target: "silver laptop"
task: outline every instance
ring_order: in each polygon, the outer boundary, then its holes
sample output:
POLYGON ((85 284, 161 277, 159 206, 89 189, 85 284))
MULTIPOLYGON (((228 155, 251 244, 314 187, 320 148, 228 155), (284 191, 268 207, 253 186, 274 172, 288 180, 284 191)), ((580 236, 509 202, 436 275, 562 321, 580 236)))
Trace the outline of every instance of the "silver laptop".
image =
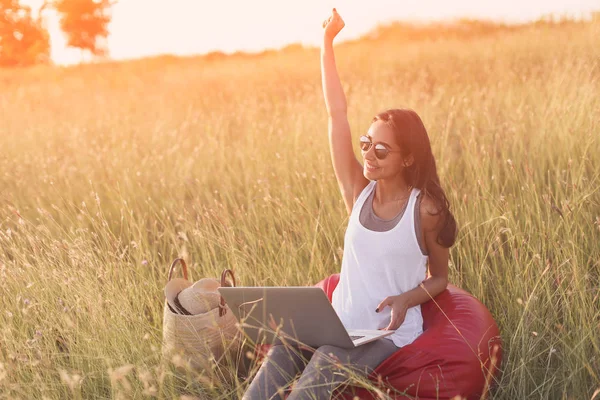
POLYGON ((282 343, 278 335, 282 336, 288 340, 317 348, 323 345, 332 345, 344 348, 353 348, 392 334, 394 330, 362 330, 356 329, 346 330, 324 291, 318 287, 244 287, 219 287, 218 289, 240 324, 245 334, 255 343, 263 343, 276 344, 282 343))

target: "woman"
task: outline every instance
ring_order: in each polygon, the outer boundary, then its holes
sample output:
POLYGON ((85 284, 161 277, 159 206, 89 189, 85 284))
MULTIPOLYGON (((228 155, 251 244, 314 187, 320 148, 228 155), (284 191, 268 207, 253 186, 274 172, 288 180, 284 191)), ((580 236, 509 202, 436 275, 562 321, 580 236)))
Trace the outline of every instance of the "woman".
POLYGON ((288 399, 310 398, 325 399, 348 377, 335 365, 338 360, 347 368, 366 376, 399 348, 412 342, 423 332, 423 326, 420 305, 445 290, 447 284, 449 249, 454 243, 457 232, 456 222, 449 209, 449 203, 439 182, 427 132, 419 116, 413 110, 391 109, 376 115, 366 135, 359 137, 364 166, 360 165, 353 152, 345 97, 336 68, 332 41, 345 25, 334 7, 332 14, 324 24, 324 39, 321 53, 322 83, 329 120, 329 134, 334 171, 350 218, 345 236, 340 280, 333 293, 332 305, 347 329, 379 329, 394 330, 394 334, 352 349, 345 349, 332 346, 320 346, 312 355, 309 350, 273 345, 243 399, 267 399, 283 397, 283 389, 301 372, 288 399), (310 359, 306 366, 303 358, 310 359))

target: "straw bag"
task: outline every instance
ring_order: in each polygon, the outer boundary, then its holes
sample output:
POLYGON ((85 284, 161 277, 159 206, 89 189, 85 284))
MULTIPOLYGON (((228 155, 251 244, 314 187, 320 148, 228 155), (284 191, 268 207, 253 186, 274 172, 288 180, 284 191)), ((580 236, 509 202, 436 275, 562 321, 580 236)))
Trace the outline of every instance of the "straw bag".
MULTIPOLYGON (((237 320, 223 299, 220 295, 220 300, 217 306, 205 312, 191 315, 186 315, 176 312, 177 307, 172 307, 165 298, 163 321, 163 340, 162 353, 165 359, 172 361, 175 355, 181 356, 184 363, 189 363, 188 368, 195 370, 209 370, 215 362, 219 364, 224 363, 228 355, 236 356, 235 352, 239 349, 240 333, 236 325, 237 320)), ((176 258, 169 268, 167 286, 171 280, 176 263, 181 263, 184 279, 175 278, 186 287, 193 286, 188 280, 187 266, 183 258, 176 258)), ((232 270, 226 268, 221 275, 221 286, 235 286, 235 278, 232 270), (231 277, 232 285, 225 280, 228 273, 231 277)))

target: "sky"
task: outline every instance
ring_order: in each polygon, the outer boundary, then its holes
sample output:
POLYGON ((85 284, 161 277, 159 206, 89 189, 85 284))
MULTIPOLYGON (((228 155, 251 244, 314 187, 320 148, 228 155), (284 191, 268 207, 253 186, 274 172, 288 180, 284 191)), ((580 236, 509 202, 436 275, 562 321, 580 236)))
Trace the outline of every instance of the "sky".
MULTIPOLYGON (((368 32, 379 24, 385 24, 395 20, 412 21, 439 21, 463 17, 482 18, 505 22, 523 22, 553 13, 575 17, 580 17, 593 10, 600 10, 600 0, 370 0, 299 0, 295 1, 281 0, 220 0, 216 1, 196 0, 120 0, 111 8, 112 20, 109 26, 110 34, 107 41, 110 58, 119 60, 164 54, 185 55, 201 54, 217 50, 228 53, 236 51, 259 51, 269 48, 279 48, 291 43, 319 46, 322 35, 321 22, 330 15, 334 6, 347 24, 335 41, 354 39, 368 32)), ((44 13, 47 28, 51 38, 51 57, 55 63, 64 65, 81 62, 81 51, 66 47, 66 40, 59 27, 58 15, 51 11, 44 13)), ((35 16, 43 0, 21 0, 21 4, 30 6, 35 16)))

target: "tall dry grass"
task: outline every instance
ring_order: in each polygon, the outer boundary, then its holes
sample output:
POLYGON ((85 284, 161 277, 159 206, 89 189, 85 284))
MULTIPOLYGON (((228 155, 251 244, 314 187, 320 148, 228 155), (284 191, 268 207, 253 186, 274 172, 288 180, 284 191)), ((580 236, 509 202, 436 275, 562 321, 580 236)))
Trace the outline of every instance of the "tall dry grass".
MULTIPOLYGON (((182 254, 189 261, 193 279, 218 275, 225 266, 234 269, 243 285, 312 285, 339 269, 347 216, 334 176, 328 148, 327 119, 320 86, 319 52, 309 50, 208 62, 197 59, 161 59, 77 67, 0 71, 0 398, 178 398, 183 395, 225 399, 240 396, 248 383, 188 380, 159 361, 164 287, 169 261, 182 254)), ((354 138, 367 129, 373 115, 386 108, 411 107, 421 115, 429 132, 440 177, 461 230, 450 256, 450 281, 474 294, 490 309, 501 329, 506 351, 494 399, 534 398, 589 399, 600 384, 600 51, 597 24, 559 28, 544 27, 465 41, 445 40, 398 45, 391 41, 373 41, 337 47, 337 62, 348 98, 350 122, 354 138)))

